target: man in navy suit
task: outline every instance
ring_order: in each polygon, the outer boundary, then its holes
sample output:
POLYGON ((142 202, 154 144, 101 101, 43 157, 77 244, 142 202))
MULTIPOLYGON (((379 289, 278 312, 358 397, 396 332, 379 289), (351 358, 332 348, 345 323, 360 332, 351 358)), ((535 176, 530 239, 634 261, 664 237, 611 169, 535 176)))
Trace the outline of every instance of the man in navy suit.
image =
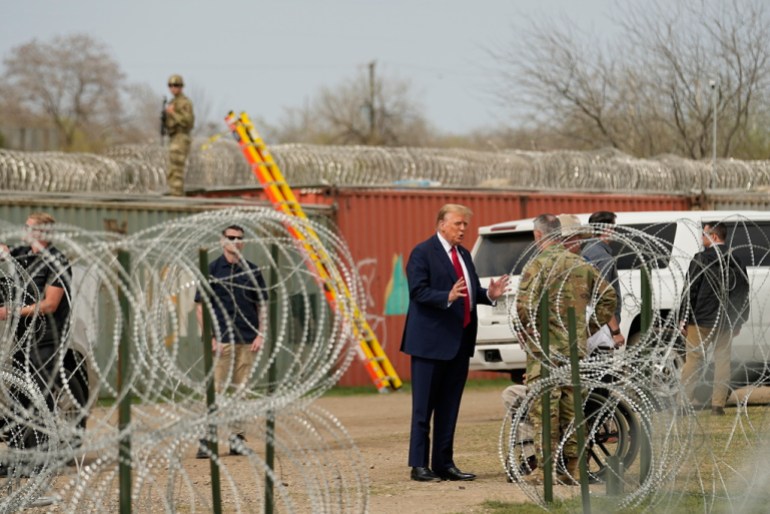
POLYGON ((473 480, 476 475, 460 471, 453 461, 453 442, 461 399, 476 338, 477 324, 476 305, 480 303, 491 305, 503 294, 508 282, 507 274, 498 280, 491 280, 488 289, 482 288, 469 252, 462 245, 472 212, 465 205, 447 204, 440 209, 437 218, 437 234, 416 246, 410 255, 407 267, 410 302, 400 351, 411 355, 412 409, 409 460, 411 479, 416 481, 473 480), (431 417, 433 420, 433 444, 431 453, 430 434, 431 417))

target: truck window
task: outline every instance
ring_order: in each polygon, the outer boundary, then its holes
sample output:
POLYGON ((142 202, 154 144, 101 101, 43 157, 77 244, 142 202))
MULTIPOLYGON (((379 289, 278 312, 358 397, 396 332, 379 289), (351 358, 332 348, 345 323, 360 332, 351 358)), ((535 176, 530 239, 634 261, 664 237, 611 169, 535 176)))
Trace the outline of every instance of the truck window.
POLYGON ((617 262, 618 270, 630 270, 642 268, 642 258, 649 260, 652 255, 658 256, 653 263, 653 267, 660 269, 665 268, 669 265, 677 226, 675 222, 670 223, 638 224, 618 226, 617 230, 630 240, 629 244, 619 240, 613 240, 610 245, 617 262), (623 231, 624 227, 637 230, 655 238, 651 240, 631 231, 623 231))
POLYGON ((509 273, 520 274, 523 267, 535 252, 533 232, 529 231, 523 232, 488 234, 482 236, 481 242, 474 258, 474 263, 479 277, 496 277, 509 273))
POLYGON ((728 247, 732 249, 747 266, 757 266, 770 267, 770 222, 765 222, 753 223, 746 221, 747 222, 725 223, 728 235, 726 243, 728 247))

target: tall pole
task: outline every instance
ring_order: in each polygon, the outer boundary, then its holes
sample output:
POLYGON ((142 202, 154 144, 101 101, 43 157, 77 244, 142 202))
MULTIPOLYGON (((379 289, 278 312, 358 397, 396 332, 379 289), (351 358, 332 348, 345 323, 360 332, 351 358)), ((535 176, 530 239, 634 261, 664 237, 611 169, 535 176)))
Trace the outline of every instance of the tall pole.
POLYGON ((712 113, 713 119, 712 142, 712 152, 711 175, 711 182, 710 189, 716 188, 716 178, 717 180, 716 169, 717 143, 717 91, 716 87, 717 83, 715 79, 710 81, 710 86, 712 94, 712 113))
POLYGON ((368 66, 369 66, 369 100, 368 104, 369 110, 369 144, 375 144, 376 140, 375 135, 376 131, 375 108, 375 71, 376 61, 371 61, 368 66))

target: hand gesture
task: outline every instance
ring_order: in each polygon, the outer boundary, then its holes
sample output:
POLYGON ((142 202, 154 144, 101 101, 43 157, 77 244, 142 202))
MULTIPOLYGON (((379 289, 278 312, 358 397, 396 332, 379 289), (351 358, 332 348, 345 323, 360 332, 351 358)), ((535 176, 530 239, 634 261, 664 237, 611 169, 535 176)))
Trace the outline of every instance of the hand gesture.
POLYGON ((504 275, 497 280, 490 279, 488 290, 488 296, 491 300, 495 301, 504 294, 510 279, 510 275, 504 275))
POLYGON ((449 293, 448 301, 451 303, 460 298, 465 298, 467 295, 467 287, 465 283, 464 277, 461 277, 453 286, 449 293))

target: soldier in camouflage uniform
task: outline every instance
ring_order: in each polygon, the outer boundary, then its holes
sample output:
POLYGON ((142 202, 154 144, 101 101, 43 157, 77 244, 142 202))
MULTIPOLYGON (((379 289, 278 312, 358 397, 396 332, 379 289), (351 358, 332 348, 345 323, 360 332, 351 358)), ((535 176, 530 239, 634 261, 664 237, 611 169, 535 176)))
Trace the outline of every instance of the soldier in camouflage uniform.
POLYGON ((177 196, 184 196, 184 175, 186 161, 190 150, 191 142, 190 134, 194 125, 194 116, 192 102, 181 92, 184 85, 181 75, 173 75, 169 78, 168 86, 171 91, 173 98, 166 107, 165 127, 169 136, 169 165, 167 175, 167 183, 170 195, 177 196))
MULTIPOLYGON (((589 324, 596 329, 609 321, 615 311, 616 295, 612 286, 602 279, 598 271, 578 255, 567 250, 561 241, 559 218, 550 214, 543 214, 534 220, 534 236, 541 252, 525 267, 520 281, 516 303, 518 316, 528 335, 519 338, 528 349, 527 366, 527 384, 531 385, 541 377, 542 349, 539 345, 539 338, 532 336, 540 330, 537 316, 541 295, 547 292, 549 300, 549 349, 550 361, 556 365, 569 365, 569 347, 567 323, 569 306, 575 308, 578 351, 581 358, 587 355, 586 339, 589 334, 589 324), (591 305, 596 319, 587 320, 587 309, 591 305)), ((574 419, 573 387, 555 387, 551 390, 552 422, 551 447, 554 452, 557 448, 561 435, 574 419)), ((578 451, 576 438, 573 431, 563 445, 564 467, 557 466, 557 472, 560 479, 566 483, 576 485, 578 451)), ((530 413, 536 434, 542 434, 541 403, 537 399, 532 405, 530 413)))

